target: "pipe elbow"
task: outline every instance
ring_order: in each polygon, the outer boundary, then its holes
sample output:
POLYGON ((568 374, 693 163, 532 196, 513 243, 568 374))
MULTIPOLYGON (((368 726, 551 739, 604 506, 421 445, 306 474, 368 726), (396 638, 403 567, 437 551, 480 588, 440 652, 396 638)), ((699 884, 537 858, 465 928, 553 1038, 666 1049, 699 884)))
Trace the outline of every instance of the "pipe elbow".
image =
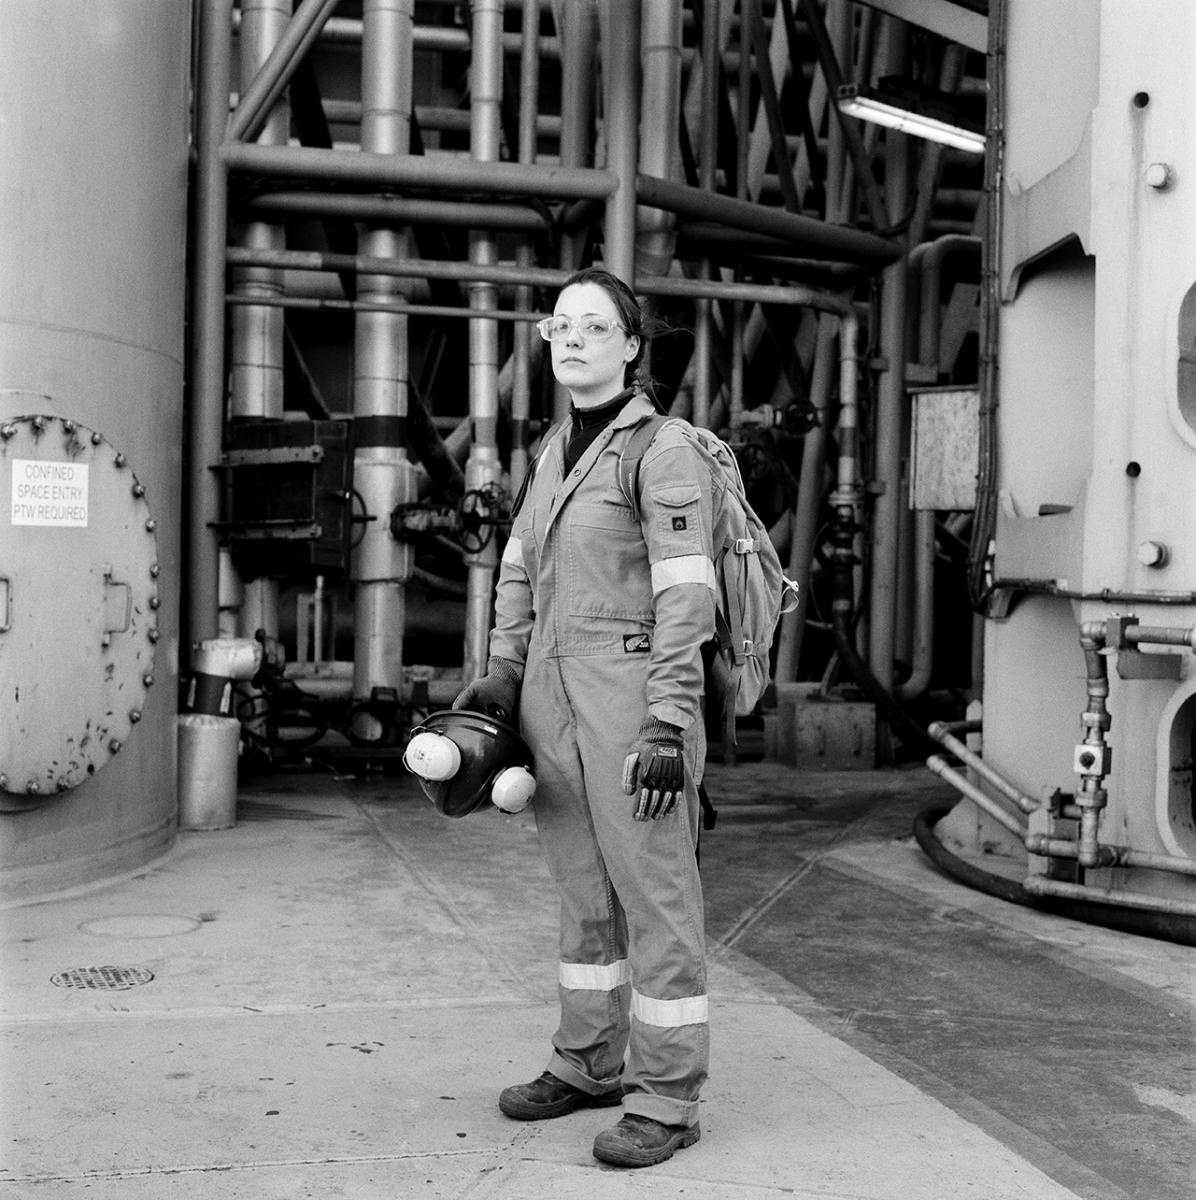
POLYGON ((1080 628, 1080 638, 1081 644, 1085 650, 1093 649, 1099 650, 1104 648, 1106 641, 1106 631, 1104 623, 1099 621, 1089 621, 1083 623, 1080 628))

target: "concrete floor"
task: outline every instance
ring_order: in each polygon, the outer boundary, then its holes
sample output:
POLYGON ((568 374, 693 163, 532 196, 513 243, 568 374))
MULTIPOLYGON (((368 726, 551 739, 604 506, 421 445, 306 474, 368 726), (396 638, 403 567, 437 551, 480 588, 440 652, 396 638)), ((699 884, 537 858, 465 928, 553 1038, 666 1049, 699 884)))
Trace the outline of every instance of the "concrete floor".
POLYGON ((629 1172, 600 1166, 589 1153, 594 1134, 618 1117, 608 1109, 530 1125, 505 1119, 494 1104, 499 1087, 539 1073, 555 1023, 556 903, 528 814, 444 820, 404 775, 347 776, 299 769, 245 781, 233 830, 183 834, 167 858, 117 882, 0 912, 3 1152, 0 1156, 0 1197, 74 1200, 382 1198, 766 1200, 1190 1200, 1194 1193, 1196 950, 1011 906, 941 876, 909 837, 914 813, 952 795, 919 767, 862 773, 803 773, 768 761, 710 768, 720 822, 701 845, 712 959, 712 1074, 703 1098, 702 1140, 659 1167, 629 1172), (54 975, 99 966, 141 970, 147 980, 121 991, 55 986, 54 975))

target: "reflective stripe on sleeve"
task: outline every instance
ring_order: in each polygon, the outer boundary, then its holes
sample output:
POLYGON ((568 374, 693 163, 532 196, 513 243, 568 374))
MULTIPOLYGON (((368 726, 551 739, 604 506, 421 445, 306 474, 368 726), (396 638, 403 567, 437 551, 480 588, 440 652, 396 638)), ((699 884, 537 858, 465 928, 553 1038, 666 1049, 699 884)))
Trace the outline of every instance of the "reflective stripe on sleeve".
POLYGON ((618 987, 630 982, 630 969, 628 961, 624 959, 610 964, 589 964, 560 962, 559 967, 559 981, 562 987, 575 990, 611 991, 618 987))
POLYGON ((651 565, 651 582, 654 595, 658 595, 666 589, 679 584, 691 583, 704 584, 712 590, 716 587, 715 569, 712 560, 704 555, 683 555, 661 560, 651 565))
POLYGON ((648 997, 633 989, 632 993, 631 1016, 643 1023, 660 1027, 671 1028, 694 1024, 706 1023, 708 1019, 708 998, 705 994, 677 999, 665 1000, 648 997))
POLYGON ((502 561, 511 563, 517 566, 522 566, 522 550, 521 539, 514 537, 510 537, 507 542, 502 555, 502 561))

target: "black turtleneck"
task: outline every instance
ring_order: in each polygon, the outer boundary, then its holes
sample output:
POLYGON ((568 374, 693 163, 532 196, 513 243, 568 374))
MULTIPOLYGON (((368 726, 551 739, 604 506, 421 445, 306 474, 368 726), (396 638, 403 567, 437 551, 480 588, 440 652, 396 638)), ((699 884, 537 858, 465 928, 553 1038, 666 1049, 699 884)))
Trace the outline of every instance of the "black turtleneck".
POLYGON ((623 390, 610 400, 601 405, 586 409, 571 407, 570 413, 572 422, 570 434, 566 447, 564 470, 567 475, 580 458, 601 432, 622 410, 635 392, 634 386, 623 390))

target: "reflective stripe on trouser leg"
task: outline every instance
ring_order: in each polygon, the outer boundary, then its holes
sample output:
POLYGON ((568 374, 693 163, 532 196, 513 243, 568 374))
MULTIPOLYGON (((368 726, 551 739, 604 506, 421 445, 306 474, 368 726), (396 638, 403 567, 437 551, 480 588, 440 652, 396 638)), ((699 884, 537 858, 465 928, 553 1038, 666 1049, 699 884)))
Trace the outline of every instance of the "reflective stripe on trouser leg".
POLYGON ((554 1052, 546 1068, 566 1082, 593 1094, 611 1089, 620 1079, 630 1022, 630 993, 626 927, 621 906, 615 897, 596 842, 586 802, 582 769, 570 704, 562 688, 555 661, 544 662, 533 654, 529 659, 521 693, 520 716, 522 731, 534 755, 537 792, 533 807, 542 851, 560 893, 560 1022, 552 1040, 554 1052))
POLYGON ((709 1050, 703 907, 695 851, 700 809, 693 774, 704 761, 704 732, 699 723, 686 733, 687 779, 685 801, 669 818, 638 822, 631 819, 635 801, 621 790, 622 765, 643 720, 644 661, 625 656, 589 656, 560 660, 567 694, 574 700, 578 740, 594 837, 626 920, 633 992, 628 1058, 623 1077, 625 1110, 678 1126, 696 1121, 698 1096, 707 1074, 709 1050))

